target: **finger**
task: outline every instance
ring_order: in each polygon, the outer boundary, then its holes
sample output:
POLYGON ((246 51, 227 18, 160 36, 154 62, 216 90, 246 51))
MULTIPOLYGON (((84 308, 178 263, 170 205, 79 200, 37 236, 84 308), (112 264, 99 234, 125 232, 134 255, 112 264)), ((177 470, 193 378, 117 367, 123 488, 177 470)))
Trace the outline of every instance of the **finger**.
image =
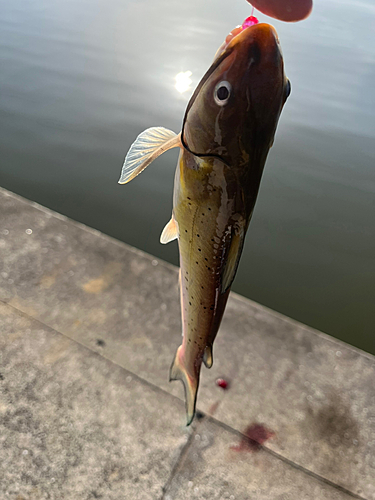
POLYGON ((294 22, 302 20, 308 17, 312 11, 313 1, 311 0, 247 0, 251 5, 264 14, 282 21, 290 22, 294 22))

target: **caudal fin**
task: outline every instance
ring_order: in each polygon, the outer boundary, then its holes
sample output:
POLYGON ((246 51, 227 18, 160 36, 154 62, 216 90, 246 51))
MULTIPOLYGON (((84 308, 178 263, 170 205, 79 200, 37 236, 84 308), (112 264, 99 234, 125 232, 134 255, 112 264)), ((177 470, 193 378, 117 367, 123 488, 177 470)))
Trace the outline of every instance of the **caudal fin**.
POLYGON ((181 356, 182 350, 182 345, 177 350, 174 360, 170 369, 170 374, 169 381, 177 380, 181 380, 183 383, 185 391, 185 400, 187 419, 187 426, 190 425, 194 417, 195 411, 197 394, 198 386, 199 382, 198 377, 191 377, 188 373, 183 363, 183 360, 181 356))

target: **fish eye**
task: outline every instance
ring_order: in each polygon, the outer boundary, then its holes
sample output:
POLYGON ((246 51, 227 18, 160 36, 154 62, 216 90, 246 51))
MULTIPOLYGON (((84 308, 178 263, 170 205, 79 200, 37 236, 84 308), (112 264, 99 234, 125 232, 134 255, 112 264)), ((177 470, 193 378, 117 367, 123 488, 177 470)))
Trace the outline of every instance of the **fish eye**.
POLYGON ((291 92, 291 83, 289 79, 287 79, 287 81, 285 91, 285 98, 286 100, 289 96, 291 92))
POLYGON ((226 105, 229 99, 231 92, 232 87, 230 83, 226 81, 220 81, 216 86, 214 92, 214 99, 216 103, 220 106, 222 106, 226 105))

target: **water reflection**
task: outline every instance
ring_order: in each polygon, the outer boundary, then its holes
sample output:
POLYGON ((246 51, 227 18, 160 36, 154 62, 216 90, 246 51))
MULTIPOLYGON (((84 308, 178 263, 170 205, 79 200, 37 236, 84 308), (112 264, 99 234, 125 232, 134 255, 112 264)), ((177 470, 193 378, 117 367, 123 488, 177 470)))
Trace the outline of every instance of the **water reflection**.
POLYGON ((182 72, 178 73, 175 77, 175 82, 176 80, 175 86, 176 90, 180 93, 183 93, 189 90, 191 90, 192 79, 189 77, 193 76, 191 71, 185 71, 187 72, 182 72))
MULTIPOLYGON (((178 151, 168 152, 128 186, 118 186, 117 182, 125 154, 137 135, 148 127, 161 125, 179 132, 189 95, 209 66, 216 51, 231 29, 250 15, 251 10, 245 0, 192 0, 188 2, 115 0, 109 4, 99 0, 77 0, 73 2, 0 0, 2 16, 0 22, 0 159, 0 184, 23 195, 145 250, 160 258, 178 263, 177 248, 174 243, 164 246, 158 243, 161 230, 170 218, 174 172, 178 151), (191 70, 190 91, 176 92, 175 75, 191 70)), ((329 0, 317 3, 309 20, 291 25, 272 21, 278 31, 293 92, 284 110, 263 178, 260 193, 234 289, 268 306, 375 353, 373 298, 375 294, 374 234, 375 156, 375 95, 373 91, 375 76, 375 11, 372 0, 345 2, 329 0)))

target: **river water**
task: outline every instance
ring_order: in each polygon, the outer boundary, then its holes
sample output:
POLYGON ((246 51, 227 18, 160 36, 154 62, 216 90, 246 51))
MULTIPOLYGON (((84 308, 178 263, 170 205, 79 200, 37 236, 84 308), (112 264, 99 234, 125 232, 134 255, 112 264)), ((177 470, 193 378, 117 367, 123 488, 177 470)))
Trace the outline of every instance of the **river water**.
MULTIPOLYGON (((129 185, 121 186, 117 184, 124 156, 135 137, 145 128, 161 125, 178 132, 189 97, 228 32, 252 13, 245 0, 143 0, 0 0, 0 185, 172 263, 178 264, 177 244, 159 245, 159 236, 171 213, 173 179, 178 150, 169 151, 129 185), (175 75, 186 70, 192 73, 190 90, 180 94, 175 87, 175 75)), ((233 289, 254 300, 363 349, 375 353, 375 91, 375 5, 373 0, 327 0, 317 2, 311 18, 295 25, 271 21, 278 31, 285 59, 286 72, 292 83, 292 93, 283 111, 274 144, 269 156, 239 269, 233 289)), ((259 21, 267 21, 267 17, 258 14, 259 21)))

